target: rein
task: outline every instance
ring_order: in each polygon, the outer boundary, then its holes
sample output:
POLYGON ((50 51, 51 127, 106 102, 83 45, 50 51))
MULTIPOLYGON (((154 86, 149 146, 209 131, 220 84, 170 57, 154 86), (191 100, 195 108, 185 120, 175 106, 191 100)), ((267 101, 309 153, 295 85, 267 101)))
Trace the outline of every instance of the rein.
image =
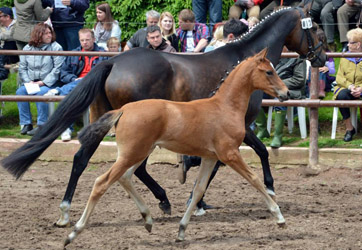
MULTIPOLYGON (((323 44, 320 40, 319 42, 314 48, 312 38, 309 30, 311 29, 313 25, 312 21, 310 17, 305 17, 304 13, 301 8, 295 8, 300 12, 301 18, 302 16, 301 23, 302 29, 305 30, 305 33, 307 37, 308 47, 308 52, 306 56, 300 56, 300 58, 305 59, 305 58, 309 60, 312 63, 317 60, 322 51, 322 46, 323 44), (319 48, 320 49, 318 54, 316 54, 316 52, 319 48)), ((300 42, 300 48, 302 43, 302 40, 303 42, 304 32, 302 38, 300 42)))

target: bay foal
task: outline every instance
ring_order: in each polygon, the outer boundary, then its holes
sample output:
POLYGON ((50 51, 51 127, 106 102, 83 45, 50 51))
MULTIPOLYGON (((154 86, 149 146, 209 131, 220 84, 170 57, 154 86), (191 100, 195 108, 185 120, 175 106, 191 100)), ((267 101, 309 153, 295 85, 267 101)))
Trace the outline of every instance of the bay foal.
POLYGON ((145 158, 149 156, 155 147, 159 146, 181 154, 202 156, 202 161, 192 200, 181 220, 177 240, 182 241, 193 210, 205 191, 206 185, 215 164, 218 159, 232 168, 256 188, 263 196, 271 213, 276 217, 278 225, 284 225, 285 221, 276 202, 270 197, 260 179, 244 161, 239 152, 239 147, 243 141, 245 134, 245 116, 250 96, 254 90, 260 89, 273 96, 283 100, 288 98, 288 89, 277 75, 270 62, 266 57, 267 49, 244 61, 234 69, 213 97, 189 102, 175 102, 164 100, 147 100, 125 104, 121 109, 108 112, 96 122, 85 128, 78 138, 84 147, 102 139, 111 127, 116 124, 116 139, 118 151, 118 158, 111 168, 105 173, 96 179, 93 189, 83 214, 66 240, 65 245, 71 243, 84 229, 97 202, 106 191, 115 181, 119 181, 135 202, 145 221, 145 227, 150 232, 152 228, 152 219, 148 207, 134 188, 130 179, 135 169, 145 158))

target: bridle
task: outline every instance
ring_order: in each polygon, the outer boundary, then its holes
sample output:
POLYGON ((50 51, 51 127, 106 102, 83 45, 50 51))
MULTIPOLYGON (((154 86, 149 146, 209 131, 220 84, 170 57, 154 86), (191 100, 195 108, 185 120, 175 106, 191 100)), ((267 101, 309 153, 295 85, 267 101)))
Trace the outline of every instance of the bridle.
POLYGON ((301 16, 301 26, 304 31, 303 34, 302 38, 300 42, 300 46, 298 47, 301 47, 304 36, 305 33, 307 37, 308 47, 308 52, 306 56, 301 56, 301 58, 305 58, 311 62, 312 63, 316 61, 320 55, 322 51, 322 47, 323 43, 320 41, 314 48, 313 43, 312 37, 310 31, 310 30, 313 26, 313 23, 311 17, 306 17, 302 9, 297 7, 297 8, 301 16), (319 48, 319 51, 316 55, 316 52, 319 48))

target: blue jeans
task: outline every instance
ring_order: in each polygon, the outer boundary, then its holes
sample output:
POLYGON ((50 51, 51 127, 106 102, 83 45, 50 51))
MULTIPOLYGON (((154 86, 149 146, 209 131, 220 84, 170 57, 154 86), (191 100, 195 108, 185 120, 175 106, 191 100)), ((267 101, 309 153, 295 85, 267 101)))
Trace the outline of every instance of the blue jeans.
POLYGON ((81 26, 77 26, 73 27, 64 27, 60 28, 55 26, 54 30, 56 34, 56 41, 62 46, 64 51, 69 51, 74 49, 80 46, 78 31, 83 27, 81 26))
MULTIPOLYGON (((19 112, 20 124, 21 125, 33 124, 32 123, 32 117, 30 109, 30 105, 29 102, 17 102, 19 112)), ((49 113, 48 110, 48 103, 44 102, 36 102, 37 112, 37 125, 41 125, 45 123, 47 121, 49 113)), ((34 95, 41 96, 42 96, 50 90, 52 88, 50 88, 46 86, 41 86, 40 88, 40 92, 39 92, 34 95)), ((25 86, 22 86, 17 89, 16 94, 17 95, 28 95, 27 90, 26 92, 25 86)))
POLYGON ((77 86, 77 85, 80 81, 81 80, 76 80, 72 82, 66 84, 61 87, 59 87, 55 88, 59 91, 59 95, 66 95, 70 93, 73 89, 73 88, 77 86))
POLYGON ((207 21, 207 12, 209 12, 210 34, 212 34, 213 28, 213 26, 217 23, 222 21, 222 0, 192 0, 192 9, 195 15, 196 21, 200 23, 206 23, 207 21))

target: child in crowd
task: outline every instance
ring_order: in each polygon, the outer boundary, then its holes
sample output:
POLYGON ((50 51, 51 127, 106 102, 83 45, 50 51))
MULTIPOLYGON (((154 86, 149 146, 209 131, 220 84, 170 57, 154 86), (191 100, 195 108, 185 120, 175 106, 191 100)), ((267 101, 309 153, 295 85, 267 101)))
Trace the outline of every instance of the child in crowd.
POLYGON ((120 41, 119 39, 115 37, 112 37, 107 40, 107 50, 110 52, 120 52, 121 50, 121 46, 120 41))

